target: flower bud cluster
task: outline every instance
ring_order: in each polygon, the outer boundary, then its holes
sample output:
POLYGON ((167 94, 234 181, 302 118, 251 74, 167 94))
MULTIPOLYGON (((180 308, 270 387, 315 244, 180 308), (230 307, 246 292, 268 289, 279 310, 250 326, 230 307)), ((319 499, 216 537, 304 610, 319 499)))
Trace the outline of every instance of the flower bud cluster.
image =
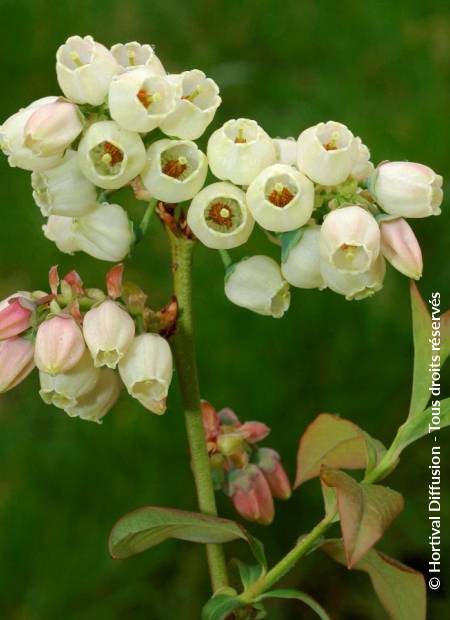
POLYGON ((168 74, 150 45, 133 42, 115 45, 109 50, 90 36, 71 36, 58 50, 56 56, 56 74, 63 96, 52 96, 37 100, 10 117, 0 127, 0 147, 8 157, 9 164, 32 172, 31 179, 34 200, 47 221, 43 228, 45 236, 56 243, 59 250, 70 254, 81 250, 100 260, 116 262, 125 258, 136 239, 128 214, 120 205, 104 201, 107 194, 133 183, 139 176, 150 197, 160 201, 178 202, 192 199, 204 184, 208 168, 206 158, 193 141, 200 137, 211 122, 221 102, 217 85, 201 71, 196 69, 176 74, 168 74), (158 140, 149 134, 157 128, 170 138, 158 140))
POLYGON ((291 484, 281 463, 279 454, 273 449, 258 446, 259 442, 266 438, 271 431, 265 424, 255 421, 242 423, 231 409, 225 408, 218 412, 206 401, 202 401, 202 412, 204 429, 214 485, 217 490, 222 489, 230 498, 235 508, 243 518, 268 526, 274 519, 274 498, 287 499, 291 496, 291 484))
MULTIPOLYGON (((36 366, 39 370, 41 399, 63 410, 70 416, 97 422, 114 406, 124 385, 130 395, 139 401, 146 409, 157 414, 164 414, 172 375, 172 354, 167 340, 156 331, 148 331, 149 317, 153 317, 152 325, 158 327, 157 316, 145 304, 146 296, 133 284, 122 285, 123 266, 117 265, 106 275, 106 291, 85 288, 77 272, 71 272, 60 280, 55 266, 49 271, 50 294, 38 291, 33 293, 19 292, 0 302, 0 393, 8 391, 24 379, 36 366)), ((167 327, 162 321, 161 326, 166 331, 167 327)))

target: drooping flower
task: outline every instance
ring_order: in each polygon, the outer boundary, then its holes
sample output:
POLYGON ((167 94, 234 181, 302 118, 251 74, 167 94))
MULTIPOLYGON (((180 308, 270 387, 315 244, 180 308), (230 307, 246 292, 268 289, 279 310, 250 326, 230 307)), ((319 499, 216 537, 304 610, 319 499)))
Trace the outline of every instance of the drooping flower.
POLYGON ((293 286, 301 288, 317 288, 322 289, 326 287, 320 269, 320 250, 319 246, 320 236, 320 226, 313 225, 305 227, 299 240, 290 250, 285 261, 281 265, 281 271, 284 278, 293 286))
POLYGON ((321 273, 327 287, 335 292, 345 296, 347 300, 361 300, 374 294, 382 288, 386 270, 385 260, 381 254, 380 254, 373 265, 367 271, 360 273, 353 273, 343 272, 337 269, 326 260, 321 260, 321 273))
POLYGON ((34 368, 34 349, 33 344, 30 340, 19 337, 15 337, 0 341, 0 394, 7 392, 16 386, 27 377, 34 368))
POLYGON ((157 414, 164 414, 166 407, 166 400, 172 376, 173 368, 172 353, 166 340, 157 334, 151 333, 145 333, 135 337, 125 356, 119 361, 119 373, 130 395, 137 399, 145 408, 157 414))
POLYGON ((259 314, 276 318, 281 318, 289 307, 290 301, 289 285, 282 276, 279 265, 272 258, 257 255, 244 259, 232 266, 229 273, 225 279, 225 294, 232 303, 250 310, 259 314))
POLYGON ((83 324, 83 335, 96 367, 105 366, 115 368, 132 344, 135 332, 135 323, 128 313, 112 300, 107 299, 99 305, 89 310, 84 317, 83 324))
POLYGON ((68 405, 64 410, 71 417, 77 417, 84 420, 100 423, 102 418, 107 414, 116 403, 122 389, 120 380, 116 372, 109 368, 101 368, 99 378, 94 388, 84 396, 79 398, 75 404, 68 405))
POLYGON ((61 155, 68 148, 81 132, 83 128, 83 117, 76 105, 72 103, 62 100, 57 100, 36 108, 25 124, 24 131, 24 142, 25 146, 38 156, 47 157, 54 155, 61 155))
POLYGON ((273 521, 274 515, 274 505, 271 491, 268 483, 263 473, 257 466, 250 464, 246 468, 233 470, 229 475, 229 492, 234 506, 241 516, 250 521, 254 521, 263 525, 268 525, 273 521))
POLYGON ((324 261, 328 261, 332 266, 343 273, 356 274, 367 272, 376 259, 380 251, 380 234, 379 227, 374 217, 366 210, 358 206, 348 206, 329 212, 322 225, 320 235, 320 252, 324 261))
POLYGON ((268 448, 259 448, 257 454, 256 461, 257 465, 263 473, 269 485, 271 491, 274 497, 285 500, 290 498, 292 491, 290 483, 286 473, 281 463, 280 455, 275 450, 268 448))
POLYGON ((85 350, 85 344, 82 333, 76 322, 71 316, 62 314, 52 317, 44 321, 38 328, 35 343, 35 362, 37 367, 42 371, 48 374, 53 375, 69 371, 79 362, 85 350))
POLYGON ((34 312, 34 305, 29 299, 17 294, 17 296, 11 296, 0 303, 0 340, 10 338, 18 335, 28 329, 31 325, 34 312))

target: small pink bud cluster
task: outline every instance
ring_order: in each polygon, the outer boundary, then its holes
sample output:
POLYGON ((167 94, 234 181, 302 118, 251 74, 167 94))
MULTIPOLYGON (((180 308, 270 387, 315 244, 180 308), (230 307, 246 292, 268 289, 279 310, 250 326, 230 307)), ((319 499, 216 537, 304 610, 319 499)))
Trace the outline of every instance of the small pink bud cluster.
POLYGON ((166 339, 156 332, 168 330, 166 316, 159 331, 158 314, 145 307, 146 297, 134 284, 122 284, 123 265, 116 265, 106 276, 107 295, 102 290, 86 288, 77 272, 73 271, 60 280, 56 266, 51 268, 49 274, 50 293, 17 293, 0 303, 0 393, 8 391, 26 377, 36 365, 39 371, 41 388, 39 393, 44 401, 64 410, 69 416, 98 422, 114 405, 124 384, 130 394, 149 410, 158 414, 164 413, 172 374, 172 354, 166 339))
POLYGON ((241 516, 250 521, 254 521, 267 526, 273 521, 275 508, 273 498, 288 499, 291 494, 291 486, 278 454, 275 450, 256 446, 270 433, 270 429, 263 423, 256 421, 241 423, 235 413, 227 407, 217 412, 211 404, 206 401, 202 401, 203 422, 215 489, 222 489, 231 499, 235 508, 241 516))

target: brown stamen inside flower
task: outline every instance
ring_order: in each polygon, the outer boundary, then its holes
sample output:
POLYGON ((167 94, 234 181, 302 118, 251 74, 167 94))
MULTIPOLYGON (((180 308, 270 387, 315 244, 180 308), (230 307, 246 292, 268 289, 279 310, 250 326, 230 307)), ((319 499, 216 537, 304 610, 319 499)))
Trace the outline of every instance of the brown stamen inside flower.
POLYGON ((178 178, 184 173, 187 168, 187 162, 184 157, 180 157, 180 158, 167 161, 162 168, 162 172, 166 175, 174 178, 178 178))
POLYGON ((104 142, 103 148, 105 155, 109 155, 109 162, 111 166, 113 166, 123 161, 124 156, 121 150, 116 146, 109 142, 104 142))
POLYGON ((268 199, 273 205, 281 208, 289 204, 294 197, 294 195, 285 185, 281 188, 275 187, 271 192, 268 197, 268 199))
POLYGON ((207 219, 211 220, 220 226, 224 226, 227 228, 231 228, 233 224, 231 211, 228 206, 220 202, 216 202, 211 205, 208 212, 207 219))
POLYGON ((241 127, 238 131, 237 135, 234 140, 235 143, 238 144, 242 144, 247 142, 246 138, 244 136, 244 132, 242 128, 241 127))
POLYGON ((338 149, 337 142, 339 138, 339 132, 335 131, 336 132, 333 132, 332 136, 329 142, 323 145, 323 148, 328 151, 336 150, 338 149))
POLYGON ((151 94, 145 89, 140 89, 137 94, 137 97, 140 102, 146 109, 152 104, 153 98, 151 94))

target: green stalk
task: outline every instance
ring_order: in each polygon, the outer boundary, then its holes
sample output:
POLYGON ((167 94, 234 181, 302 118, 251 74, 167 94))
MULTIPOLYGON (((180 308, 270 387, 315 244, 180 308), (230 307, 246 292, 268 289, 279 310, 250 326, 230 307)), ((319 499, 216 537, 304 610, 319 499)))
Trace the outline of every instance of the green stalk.
MULTIPOLYGON (((191 463, 200 511, 209 515, 218 516, 202 419, 200 401, 200 394, 193 333, 192 297, 192 254, 196 242, 182 237, 178 237, 167 229, 172 255, 172 266, 174 291, 178 304, 178 316, 176 330, 171 342, 181 393, 191 458, 191 463)), ((214 592, 228 585, 225 558, 222 545, 211 544, 206 546, 207 556, 212 587, 214 592)))

